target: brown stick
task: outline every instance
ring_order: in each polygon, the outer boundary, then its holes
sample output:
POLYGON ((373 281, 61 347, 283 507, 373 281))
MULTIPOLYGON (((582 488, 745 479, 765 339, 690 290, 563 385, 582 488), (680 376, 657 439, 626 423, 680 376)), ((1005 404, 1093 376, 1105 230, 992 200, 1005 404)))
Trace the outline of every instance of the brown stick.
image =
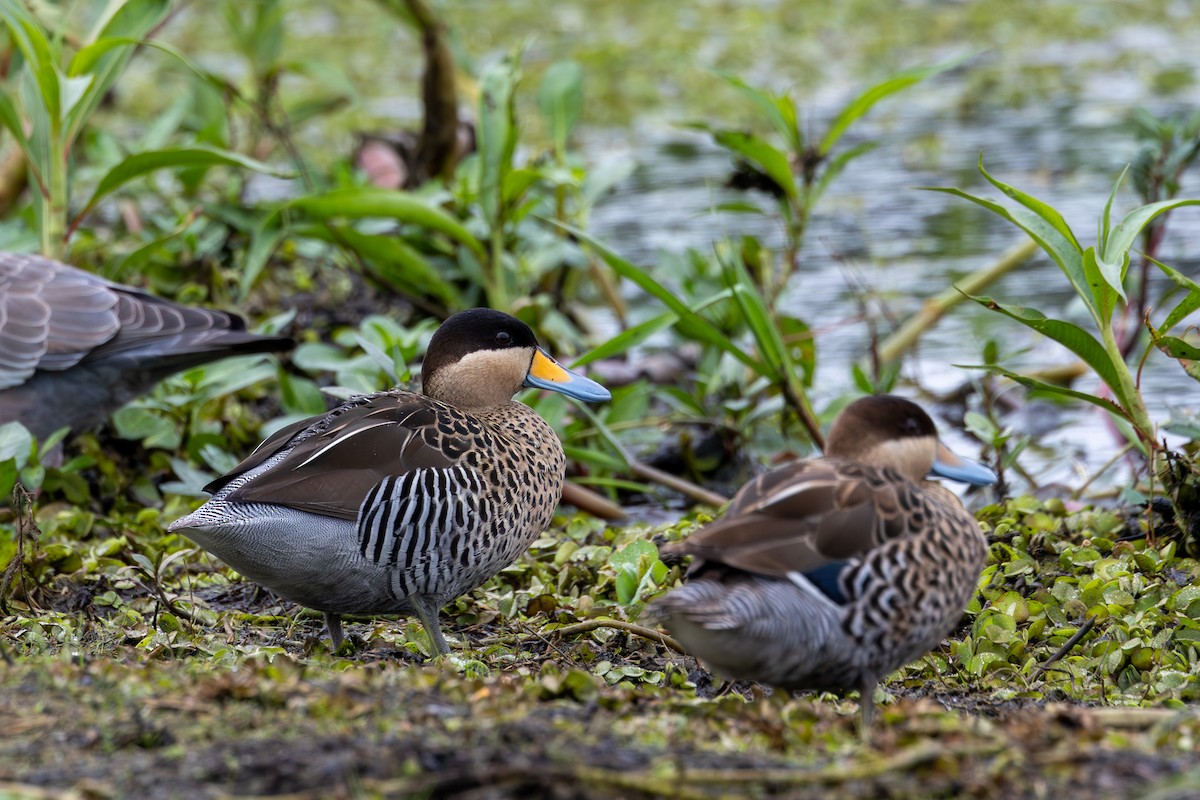
POLYGON ((566 626, 549 631, 542 630, 544 635, 573 635, 587 632, 601 628, 611 628, 633 634, 664 645, 682 654, 687 654, 682 646, 670 636, 662 632, 632 623, 606 618, 597 618, 566 626))
POLYGON ((973 295, 1026 262, 1038 249, 1038 245, 1032 239, 1012 248, 991 265, 973 273, 949 288, 927 300, 919 311, 914 314, 881 344, 878 351, 879 360, 884 363, 897 360, 916 344, 921 335, 931 328, 951 309, 969 299, 966 295, 973 295))
POLYGON ((1031 680, 1037 679, 1043 673, 1053 664, 1067 654, 1094 626, 1096 622, 1096 617, 1089 617, 1084 623, 1068 641, 1054 654, 1046 661, 1038 666, 1030 676, 1031 680))
POLYGON ((628 462, 632 473, 639 478, 659 484, 679 492, 700 503, 719 508, 728 502, 728 498, 699 486, 684 479, 662 471, 631 458, 628 462))
POLYGON ((622 507, 586 487, 571 483, 566 483, 563 488, 562 501, 598 518, 607 521, 614 521, 626 519, 628 515, 622 507))

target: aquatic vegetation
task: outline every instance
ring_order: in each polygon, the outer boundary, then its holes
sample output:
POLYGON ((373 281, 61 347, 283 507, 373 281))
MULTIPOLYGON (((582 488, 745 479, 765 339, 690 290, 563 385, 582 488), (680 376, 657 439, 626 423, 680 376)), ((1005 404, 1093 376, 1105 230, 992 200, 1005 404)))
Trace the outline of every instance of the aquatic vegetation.
MULTIPOLYGON (((744 683, 725 687, 639 617, 648 601, 677 585, 685 566, 659 548, 713 519, 714 507, 687 509, 633 467, 664 451, 673 469, 711 485, 740 482, 752 462, 804 450, 846 398, 810 399, 817 370, 851 370, 860 391, 882 391, 909 379, 893 364, 842 364, 818 355, 814 320, 780 311, 781 288, 803 272, 799 246, 833 186, 871 150, 860 125, 931 71, 882 74, 883 65, 903 62, 894 39, 920 40, 931 31, 883 31, 897 18, 852 4, 838 14, 871 16, 865 38, 882 46, 862 90, 817 84, 810 68, 780 78, 808 97, 846 97, 804 123, 795 97, 748 68, 740 31, 722 32, 719 78, 697 69, 672 101, 703 96, 682 118, 697 118, 765 192, 729 210, 778 220, 779 241, 737 233, 713 249, 638 263, 588 228, 597 200, 634 169, 628 152, 597 159, 577 125, 627 113, 614 85, 641 99, 678 52, 647 47, 636 62, 609 44, 575 54, 496 38, 516 11, 496 6, 497 24, 447 36, 481 137, 452 173, 408 191, 370 186, 338 141, 376 116, 370 104, 418 94, 410 74, 364 52, 312 45, 327 18, 281 2, 193 4, 164 33, 155 21, 165 2, 81 3, 115 12, 88 31, 50 6, 0 1, 4 29, 14 31, 0 124, 47 186, 3 196, 5 248, 71 247, 72 260, 186 303, 235 305, 266 334, 292 333, 305 340, 284 365, 221 362, 183 372, 116 414, 104 428, 72 438, 60 466, 44 457, 54 444, 0 423, 0 488, 18 481, 41 493, 0 509, 0 779, 112 797, 194 793, 198 784, 236 793, 435 794, 486 788, 606 796, 952 796, 1195 793, 1200 689, 1200 567, 1172 526, 1194 535, 1195 463, 1172 453, 1171 510, 1149 485, 1123 496, 1147 506, 1103 507, 1022 495, 981 508, 990 559, 960 625, 932 654, 880 681, 878 735, 866 746, 855 735, 856 700, 829 694, 788 697, 744 683), (265 435, 346 395, 409 382, 437 320, 458 307, 505 304, 559 352, 583 354, 583 364, 632 374, 607 405, 585 413, 555 394, 532 401, 563 439, 573 481, 607 492, 644 521, 618 529, 579 514, 559 517, 520 560, 445 610, 454 654, 435 662, 416 619, 348 618, 357 658, 330 652, 318 617, 258 588, 164 527, 190 509, 204 484, 235 466, 265 435), (127 77, 146 62, 153 77, 154 103, 138 97, 127 77), (637 371, 660 351, 677 358, 663 376, 637 371), (55 97, 71 122, 50 145, 55 97)), ((1081 296, 1094 327, 1049 308, 995 307, 1064 344, 1113 383, 1113 397, 1093 396, 1140 434, 1155 433, 1138 408, 1137 359, 1155 345, 1194 373, 1198 354, 1187 326, 1200 296, 1187 271, 1158 267, 1179 293, 1152 315, 1149 336, 1108 340, 1103 323, 1136 316, 1129 255, 1180 202, 1172 189, 1194 154, 1194 128, 1186 119, 1143 127, 1157 143, 1132 170, 1147 205, 1114 222, 1110 197, 1096 246, 1085 249, 1048 206, 997 180, 1005 215, 1037 234, 1081 296)), ((1033 438, 989 405, 1006 370, 993 343, 984 353, 997 378, 963 422, 1019 478, 1017 457, 1033 438)), ((1012 71, 1037 83, 991 91, 995 75, 971 63, 953 74, 979 88, 962 106, 1027 101, 1060 84, 1060 65, 1021 64, 1012 71)), ((751 15, 753 27, 792 31, 807 5, 733 6, 686 12, 751 15)), ((423 48, 374 16, 366 36, 423 48)), ((653 44, 695 39, 685 28, 662 24, 653 44)), ((1046 16, 1069 29, 1083 17, 1067 4, 1046 16)), ((350 7, 317 7, 333 21, 361 18, 350 7)), ((569 30, 571 9, 554 7, 545 20, 569 30)), ((638 8, 652 26, 669 17, 666 6, 638 8)), ((1137 19, 1174 19, 1168 9, 1138 7, 1137 19)), ((1079 25, 1080 40, 1107 40, 1110 30, 1079 25)), ((1015 17, 984 3, 970 18, 1015 17)), ((913 158, 940 145, 921 141, 896 157, 913 158)), ((449 19, 476 13, 470 4, 443 9, 449 19)), ((597 29, 617 12, 596 5, 597 29)), ((1030 21, 1046 10, 1021 0, 1030 21)))

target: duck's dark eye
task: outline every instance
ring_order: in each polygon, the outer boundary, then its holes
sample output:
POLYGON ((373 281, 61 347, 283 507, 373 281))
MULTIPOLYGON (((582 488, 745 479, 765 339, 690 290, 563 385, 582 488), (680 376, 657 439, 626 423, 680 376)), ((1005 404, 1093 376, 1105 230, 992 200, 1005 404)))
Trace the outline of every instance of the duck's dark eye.
POLYGON ((496 333, 495 338, 496 343, 502 346, 506 346, 511 344, 513 340, 511 333, 502 330, 496 333))

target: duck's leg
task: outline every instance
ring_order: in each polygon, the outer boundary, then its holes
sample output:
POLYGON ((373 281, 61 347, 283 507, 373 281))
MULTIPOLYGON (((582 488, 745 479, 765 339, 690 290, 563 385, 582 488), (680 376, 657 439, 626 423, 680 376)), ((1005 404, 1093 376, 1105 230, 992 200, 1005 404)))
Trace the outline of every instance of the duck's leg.
POLYGON ((860 698, 860 723, 859 736, 861 741, 865 742, 869 740, 874 707, 874 692, 877 682, 873 676, 863 676, 859 684, 860 698))
POLYGON ((332 652, 337 653, 339 650, 344 639, 340 615, 332 612, 325 612, 324 615, 326 626, 332 641, 332 652))
POLYGON ((447 656, 451 651, 440 629, 438 618, 439 607, 429 598, 423 595, 411 595, 408 599, 412 606, 417 617, 422 624, 438 654, 447 656))

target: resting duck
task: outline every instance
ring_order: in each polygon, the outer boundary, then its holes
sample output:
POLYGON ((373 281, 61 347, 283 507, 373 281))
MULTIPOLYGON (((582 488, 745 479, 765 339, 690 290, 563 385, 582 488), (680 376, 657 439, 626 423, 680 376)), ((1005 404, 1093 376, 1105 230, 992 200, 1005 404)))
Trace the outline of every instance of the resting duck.
POLYGON ((0 253, 0 422, 20 421, 40 440, 64 426, 79 432, 95 425, 170 374, 228 356, 285 350, 293 345, 290 339, 248 333, 242 318, 221 311, 183 306, 104 279, 85 271, 36 255, 0 253))
POLYGON ((649 610, 689 652, 726 677, 756 681, 789 690, 859 690, 863 732, 869 729, 875 686, 880 679, 935 647, 958 623, 986 562, 987 544, 974 518, 948 489, 924 480, 928 474, 979 485, 995 482, 995 475, 982 465, 959 458, 940 443, 932 420, 918 405, 893 395, 857 399, 842 411, 829 432, 825 458, 794 462, 761 475, 737 492, 723 516, 667 550, 694 556, 684 585, 653 601, 649 610))
POLYGON ((547 528, 561 496, 565 474, 565 453, 553 429, 529 407, 512 399, 523 386, 546 389, 592 403, 611 398, 604 387, 557 364, 540 346, 528 326, 503 312, 481 308, 460 312, 447 319, 431 339, 422 369, 423 394, 394 390, 353 398, 327 413, 279 430, 231 472, 205 488, 215 495, 196 511, 170 524, 249 578, 302 605, 323 611, 335 650, 343 640, 340 617, 343 613, 414 613, 440 654, 450 652, 436 617, 441 607, 489 579, 516 559, 547 528))

